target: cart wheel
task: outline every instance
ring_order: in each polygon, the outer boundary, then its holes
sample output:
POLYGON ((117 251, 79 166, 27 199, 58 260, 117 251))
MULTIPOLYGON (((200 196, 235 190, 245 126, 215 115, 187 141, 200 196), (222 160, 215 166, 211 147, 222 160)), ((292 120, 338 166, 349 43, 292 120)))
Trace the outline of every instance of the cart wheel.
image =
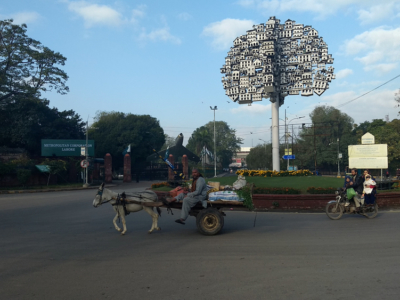
POLYGON ((218 233, 223 228, 224 224, 224 219, 221 213, 215 208, 209 207, 209 208, 201 210, 198 214, 196 218, 196 224, 199 231, 200 232, 205 235, 214 235, 218 233))

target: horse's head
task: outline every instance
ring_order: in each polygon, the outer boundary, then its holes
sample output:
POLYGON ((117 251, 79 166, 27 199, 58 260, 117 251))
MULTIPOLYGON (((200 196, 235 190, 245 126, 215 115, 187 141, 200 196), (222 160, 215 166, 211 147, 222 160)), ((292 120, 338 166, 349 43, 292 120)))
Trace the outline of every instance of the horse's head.
POLYGON ((103 200, 103 192, 105 183, 103 182, 100 186, 93 201, 93 205, 95 208, 101 205, 103 200))

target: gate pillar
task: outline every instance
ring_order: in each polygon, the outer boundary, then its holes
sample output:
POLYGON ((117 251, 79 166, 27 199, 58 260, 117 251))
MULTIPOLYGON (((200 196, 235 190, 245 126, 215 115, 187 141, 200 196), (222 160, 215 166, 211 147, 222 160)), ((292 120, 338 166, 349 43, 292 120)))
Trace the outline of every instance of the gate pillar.
MULTIPOLYGON (((175 175, 172 169, 170 168, 168 168, 168 181, 173 181, 175 177, 175 175)), ((174 166, 174 157, 171 153, 168 158, 169 162, 174 166)))
POLYGON ((130 182, 132 181, 131 168, 131 158, 129 154, 127 152, 124 157, 124 167, 123 182, 130 182))
POLYGON ((107 153, 104 158, 105 176, 105 183, 112 183, 112 156, 108 153, 107 153))

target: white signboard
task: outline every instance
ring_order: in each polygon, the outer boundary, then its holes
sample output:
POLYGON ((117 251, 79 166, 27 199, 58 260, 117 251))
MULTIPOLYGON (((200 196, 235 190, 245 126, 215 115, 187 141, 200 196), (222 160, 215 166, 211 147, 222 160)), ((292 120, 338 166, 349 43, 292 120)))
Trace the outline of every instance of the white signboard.
POLYGON ((364 144, 375 144, 375 137, 373 135, 368 132, 362 136, 361 139, 361 143, 364 144))
POLYGON ((352 145, 348 146, 349 160, 349 167, 352 168, 377 169, 384 169, 388 168, 388 155, 387 144, 371 144, 369 145, 352 145))
POLYGON ((81 147, 81 156, 85 156, 86 154, 86 150, 85 152, 86 147, 81 147))
POLYGON ((349 157, 388 157, 387 144, 375 144, 373 145, 349 145, 348 148, 349 157))
POLYGON ((388 167, 388 158, 386 157, 349 157, 349 167, 351 168, 364 169, 387 169, 388 167))

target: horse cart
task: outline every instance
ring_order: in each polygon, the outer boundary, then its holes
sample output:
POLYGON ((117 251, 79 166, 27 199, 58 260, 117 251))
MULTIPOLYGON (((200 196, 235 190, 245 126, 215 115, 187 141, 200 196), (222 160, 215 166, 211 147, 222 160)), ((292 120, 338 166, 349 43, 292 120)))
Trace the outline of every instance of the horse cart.
MULTIPOLYGON (((218 200, 214 201, 207 201, 207 208, 204 208, 200 202, 195 206, 190 209, 189 215, 196 217, 196 224, 198 231, 204 235, 215 235, 219 233, 222 229, 224 225, 224 218, 226 215, 223 211, 229 209, 236 210, 244 208, 243 202, 237 201, 231 201, 218 200)), ((164 204, 161 207, 167 208, 172 214, 172 209, 182 209, 182 202, 173 202, 168 206, 164 204)), ((149 204, 149 207, 153 205, 158 206, 157 202, 149 204)))
MULTIPOLYGON (((98 207, 106 203, 110 203, 116 213, 113 222, 115 229, 123 235, 127 232, 125 216, 132 212, 136 212, 142 210, 146 211, 152 218, 153 222, 149 234, 155 230, 161 230, 158 226, 158 218, 161 212, 159 207, 163 207, 173 214, 172 209, 182 209, 182 202, 174 202, 167 205, 162 202, 163 195, 158 195, 154 192, 150 190, 135 193, 131 195, 119 194, 107 189, 102 183, 93 201, 93 207, 98 207), (122 230, 116 223, 117 218, 121 218, 123 227, 122 230), (154 212, 154 208, 158 210, 158 214, 154 212)), ((222 229, 224 225, 224 219, 225 215, 224 210, 241 210, 245 208, 242 201, 236 201, 215 200, 217 201, 207 201, 207 206, 205 209, 200 202, 190 210, 189 215, 196 217, 196 224, 199 232, 205 235, 214 235, 219 233, 222 229)))

